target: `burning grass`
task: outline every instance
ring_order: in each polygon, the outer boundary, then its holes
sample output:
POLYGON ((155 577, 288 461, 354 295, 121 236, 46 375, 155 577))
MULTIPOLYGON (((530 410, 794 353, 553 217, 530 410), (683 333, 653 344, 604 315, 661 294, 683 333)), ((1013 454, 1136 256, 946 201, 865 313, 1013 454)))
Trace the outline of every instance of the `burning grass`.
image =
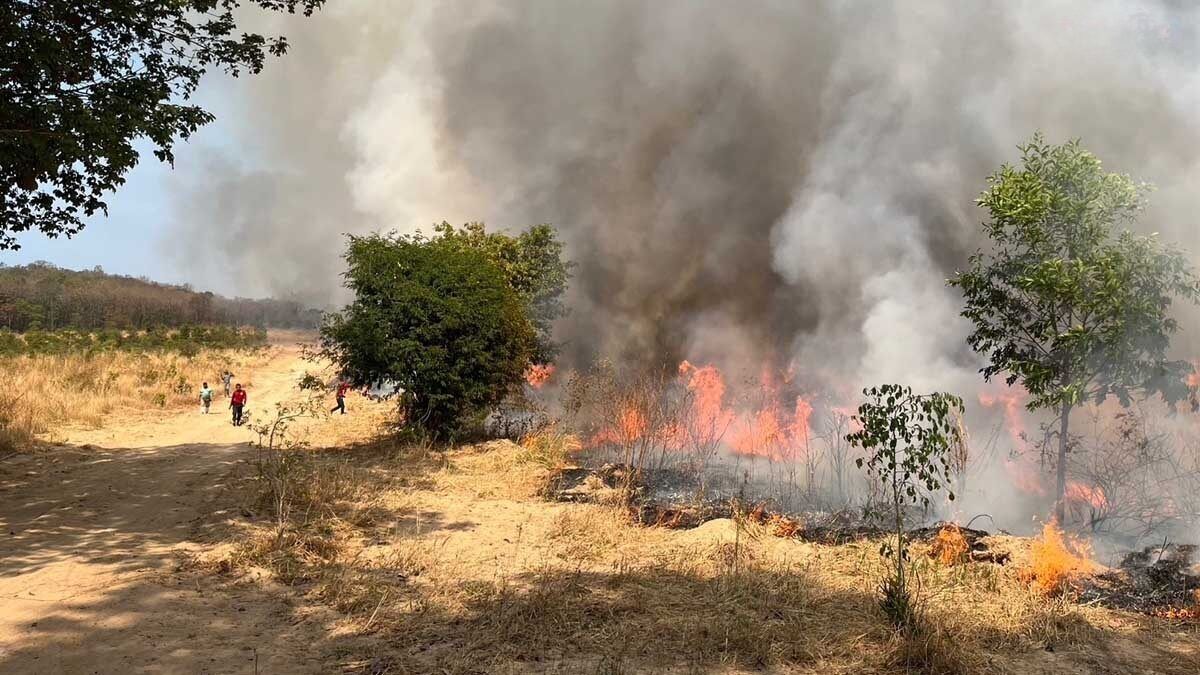
POLYGON ((1041 536, 1031 541, 1029 566, 1022 570, 1022 579, 1043 595, 1050 597, 1061 595, 1072 590, 1073 586, 1083 577, 1101 572, 1104 568, 1091 560, 1091 548, 1085 541, 1066 535, 1058 525, 1052 521, 1044 525, 1041 536))
POLYGON ((930 549, 930 555, 941 564, 948 566, 967 562, 970 551, 970 546, 964 536, 960 527, 954 524, 949 524, 939 529, 930 549))

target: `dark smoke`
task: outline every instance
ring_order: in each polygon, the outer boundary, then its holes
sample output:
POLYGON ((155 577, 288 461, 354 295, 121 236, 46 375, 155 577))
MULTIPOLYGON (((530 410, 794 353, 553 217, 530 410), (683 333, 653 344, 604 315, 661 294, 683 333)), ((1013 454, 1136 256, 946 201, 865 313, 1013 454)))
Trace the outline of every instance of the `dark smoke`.
POLYGON ((285 23, 294 51, 260 81, 237 90, 254 168, 191 183, 183 239, 190 251, 216 243, 231 266, 264 291, 303 291, 315 302, 335 301, 341 232, 396 228, 407 231, 438 221, 484 220, 504 228, 548 221, 560 228, 578 265, 570 318, 560 327, 568 361, 578 364, 599 354, 659 360, 790 361, 835 369, 855 382, 902 379, 922 387, 952 387, 975 381, 976 362, 963 346, 958 301, 943 282, 981 242, 974 200, 989 172, 1016 157, 1015 145, 1040 128, 1055 142, 1077 135, 1110 165, 1159 185, 1145 227, 1197 250, 1199 97, 1197 10, 1174 2, 686 2, 537 2, 416 4, 347 0, 314 20, 285 23))

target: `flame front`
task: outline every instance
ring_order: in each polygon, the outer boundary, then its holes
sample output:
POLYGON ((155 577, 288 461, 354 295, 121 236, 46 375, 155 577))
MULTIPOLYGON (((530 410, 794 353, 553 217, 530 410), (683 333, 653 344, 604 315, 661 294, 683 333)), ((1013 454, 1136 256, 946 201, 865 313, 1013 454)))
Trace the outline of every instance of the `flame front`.
POLYGON ((556 367, 552 364, 536 364, 530 366, 525 374, 526 382, 535 389, 540 389, 549 381, 556 371, 556 367))
POLYGON ((1042 536, 1032 542, 1030 550, 1030 562, 1028 568, 1022 571, 1021 578, 1045 596, 1059 595, 1067 590, 1072 582, 1082 576, 1094 574, 1102 570, 1102 567, 1090 559, 1092 551, 1091 546, 1085 541, 1066 535, 1053 520, 1043 526, 1042 536))
POLYGON ((677 367, 681 383, 689 394, 686 409, 664 429, 650 429, 646 415, 631 405, 619 412, 614 423, 591 437, 591 445, 626 445, 645 439, 645 434, 655 434, 655 442, 669 450, 678 451, 690 447, 722 447, 735 454, 765 458, 771 461, 798 460, 807 455, 810 438, 810 424, 814 406, 801 395, 791 399, 783 394, 781 385, 787 378, 777 378, 767 371, 761 376, 759 385, 751 397, 758 405, 735 405, 730 402, 725 378, 720 369, 711 364, 699 366, 685 360, 677 367))

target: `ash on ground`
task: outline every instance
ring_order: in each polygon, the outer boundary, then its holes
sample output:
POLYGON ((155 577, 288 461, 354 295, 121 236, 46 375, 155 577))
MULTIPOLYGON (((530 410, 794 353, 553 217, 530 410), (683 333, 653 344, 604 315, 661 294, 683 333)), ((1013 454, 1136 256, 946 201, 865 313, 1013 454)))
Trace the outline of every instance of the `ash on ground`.
MULTIPOLYGON (((557 470, 547 482, 543 496, 554 501, 612 504, 626 507, 633 520, 645 526, 685 529, 695 528, 713 519, 741 518, 767 527, 777 536, 831 545, 885 536, 887 531, 852 509, 820 510, 790 508, 779 500, 761 497, 727 480, 715 480, 700 486, 688 473, 671 469, 634 471, 626 465, 609 463, 598 467, 569 467, 557 470)), ((913 540, 932 541, 944 527, 953 527, 965 538, 969 559, 1004 564, 1009 554, 989 551, 985 540, 989 533, 948 523, 937 523, 908 531, 913 540)))
MULTIPOLYGON (((625 507, 634 521, 646 526, 689 529, 715 519, 742 518, 766 527, 777 536, 830 545, 886 536, 887 531, 850 510, 830 511, 789 510, 771 499, 748 499, 746 490, 736 488, 728 481, 717 481, 701 486, 685 472, 668 469, 636 471, 625 465, 609 463, 598 467, 567 467, 552 473, 542 496, 555 501, 613 504, 625 507)), ((1171 618, 1200 621, 1200 566, 1192 562, 1197 549, 1196 545, 1167 544, 1128 553, 1118 567, 1081 581, 1077 601, 1171 618)), ((1010 552, 995 540, 1015 540, 1010 536, 993 537, 987 531, 941 522, 909 530, 909 538, 932 543, 948 527, 965 540, 965 560, 1003 565, 1010 561, 1010 552)))
POLYGON ((1098 603, 1111 607, 1154 614, 1172 615, 1172 610, 1186 612, 1197 607, 1200 590, 1200 566, 1193 562, 1198 546, 1169 543, 1128 553, 1117 567, 1089 579, 1080 593, 1081 601, 1098 603))

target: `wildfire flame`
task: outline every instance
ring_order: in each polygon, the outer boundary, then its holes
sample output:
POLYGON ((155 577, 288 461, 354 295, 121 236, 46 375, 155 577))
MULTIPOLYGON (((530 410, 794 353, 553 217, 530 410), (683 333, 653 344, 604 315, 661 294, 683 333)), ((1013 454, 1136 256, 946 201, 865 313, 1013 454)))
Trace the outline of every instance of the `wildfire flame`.
POLYGON ((1013 448, 1020 448, 1025 446, 1026 430, 1023 415, 1023 410, 1027 400, 1027 396, 1023 390, 1018 388, 1006 388, 991 392, 979 392, 978 399, 981 405, 986 408, 1002 407, 1005 421, 1005 427, 1013 443, 1013 448))
POLYGON ((1067 590, 1071 582, 1082 576, 1094 574, 1102 570, 1101 566, 1090 560, 1092 549, 1087 542, 1065 534, 1053 520, 1045 524, 1041 537, 1034 539, 1030 549, 1030 566, 1021 572, 1021 578, 1042 594, 1048 596, 1060 595, 1067 590))
POLYGON ((940 529, 930 549, 930 555, 941 564, 947 566, 965 562, 970 549, 969 545, 960 528, 956 525, 951 524, 945 526, 940 529))
POLYGON ((766 458, 772 461, 794 460, 806 455, 810 439, 810 423, 813 412, 813 405, 801 395, 791 400, 781 392, 781 382, 786 382, 792 373, 784 373, 784 378, 776 378, 768 371, 764 371, 754 399, 761 402, 757 407, 735 406, 728 401, 728 389, 724 375, 714 364, 699 366, 685 360, 678 366, 678 374, 691 396, 687 410, 674 428, 662 430, 650 430, 644 414, 630 407, 619 413, 616 423, 594 435, 590 440, 591 444, 629 444, 643 439, 644 434, 653 433, 662 437, 655 439, 669 450, 681 450, 689 441, 722 446, 736 454, 766 458))
POLYGON ((554 374, 557 368, 552 364, 536 364, 530 366, 525 374, 526 382, 535 389, 541 389, 549 380, 554 374))
POLYGON ((1068 502, 1084 503, 1089 505, 1095 510, 1099 511, 1107 509, 1108 505, 1108 500, 1102 488, 1098 486, 1089 486, 1078 482, 1070 481, 1066 484, 1065 491, 1065 497, 1068 502))
POLYGON ((599 432, 590 439, 590 445, 612 444, 624 446, 630 445, 646 436, 649 426, 644 413, 630 406, 620 412, 616 424, 599 432))
POLYGON ((726 432, 734 418, 733 413, 723 407, 726 386, 723 375, 715 366, 709 365, 698 368, 685 359, 679 366, 679 377, 687 379, 687 387, 693 394, 692 407, 689 423, 691 427, 688 431, 700 434, 700 438, 718 438, 726 432))
POLYGON ((757 410, 737 411, 726 405, 725 398, 726 387, 723 376, 715 366, 709 365, 698 368, 685 360, 680 366, 680 375, 688 378, 687 387, 695 394, 693 424, 697 422, 707 428, 727 429, 727 445, 734 453, 750 456, 764 457, 774 461, 796 458, 797 451, 807 452, 812 405, 802 397, 797 396, 788 411, 780 402, 787 399, 780 393, 780 382, 767 370, 761 376, 757 399, 763 402, 757 410))

